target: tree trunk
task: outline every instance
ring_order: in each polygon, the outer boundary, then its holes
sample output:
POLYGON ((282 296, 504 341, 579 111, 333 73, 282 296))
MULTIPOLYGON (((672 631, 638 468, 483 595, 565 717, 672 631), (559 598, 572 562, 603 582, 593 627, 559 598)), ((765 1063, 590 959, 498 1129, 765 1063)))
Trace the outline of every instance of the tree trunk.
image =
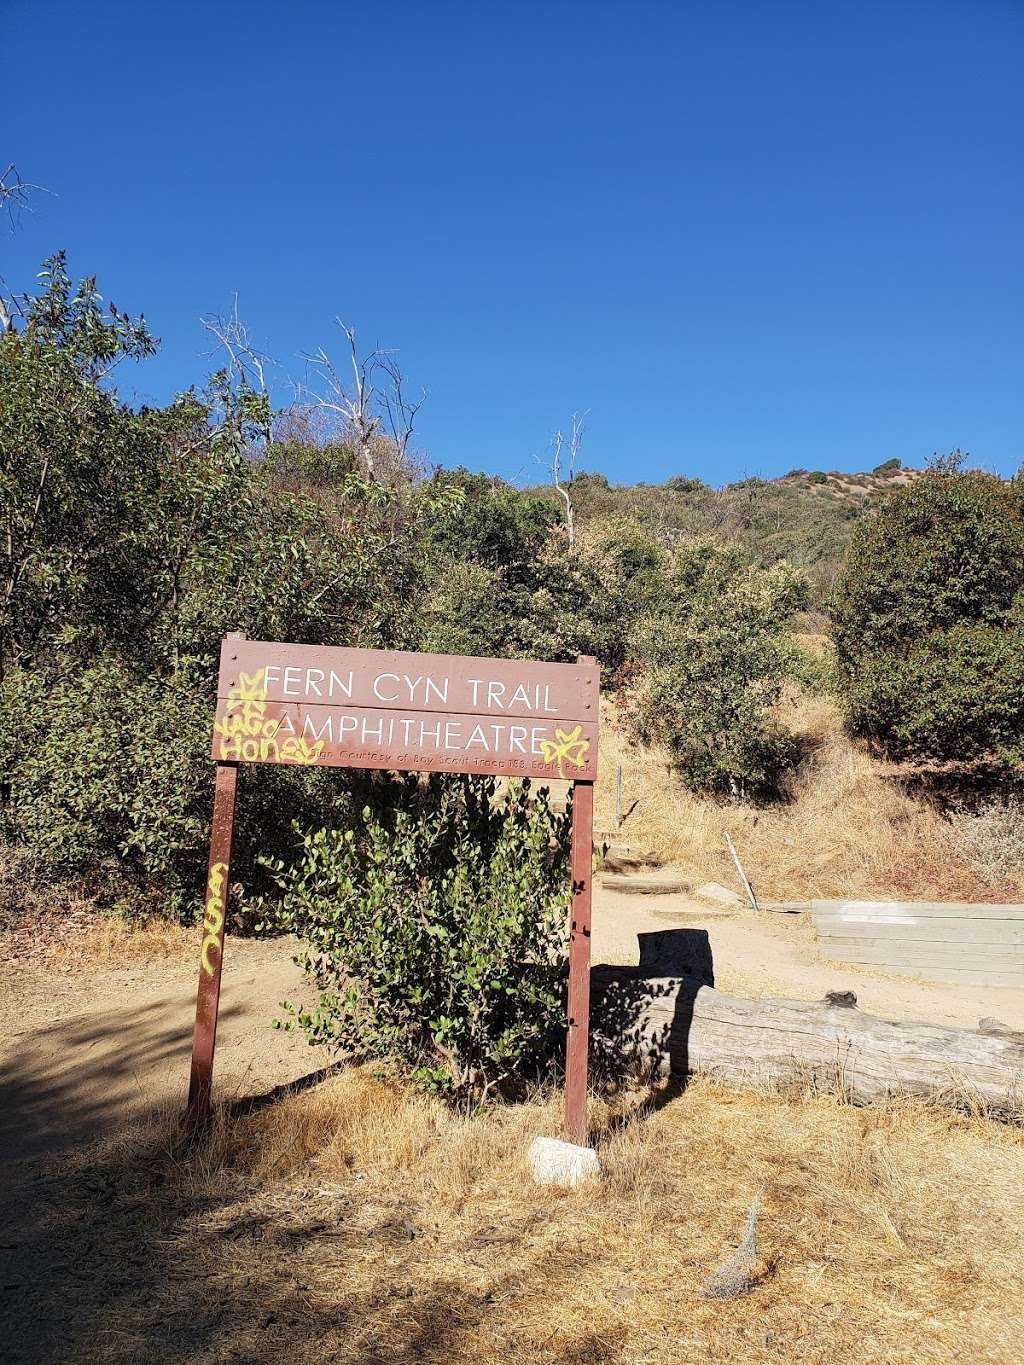
POLYGON ((744 1087, 773 1088, 796 1083, 842 1093, 853 1103, 868 1103, 903 1095, 923 1096, 952 1106, 979 1105, 1000 1115, 1019 1116, 1024 1112, 1024 1036, 987 1019, 979 1031, 908 1022, 890 1022, 860 1013, 852 996, 833 996, 821 1002, 737 999, 712 988, 700 967, 690 975, 646 975, 647 968, 595 967, 592 976, 593 1018, 592 1044, 597 1061, 616 1069, 627 1066, 663 1076, 705 1073, 744 1087))

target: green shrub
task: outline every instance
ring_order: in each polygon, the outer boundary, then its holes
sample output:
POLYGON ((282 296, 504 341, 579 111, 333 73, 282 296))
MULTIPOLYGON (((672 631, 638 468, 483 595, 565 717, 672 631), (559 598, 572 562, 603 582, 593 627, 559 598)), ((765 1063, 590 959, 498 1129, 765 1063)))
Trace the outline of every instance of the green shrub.
POLYGON ((662 609, 642 620, 633 640, 640 671, 630 705, 631 726, 642 741, 665 743, 683 779, 694 789, 755 796, 769 793, 795 755, 792 739, 780 730, 772 714, 793 664, 793 648, 787 632, 788 619, 805 600, 806 582, 784 563, 764 570, 748 565, 740 551, 710 542, 695 542, 678 550, 670 580, 670 596, 662 609))
POLYGON ((82 872, 106 865, 107 878, 134 884, 142 896, 156 888, 171 910, 180 911, 189 895, 198 903, 202 877, 202 851, 208 831, 210 792, 208 749, 212 707, 202 692, 183 679, 179 687, 141 683, 109 658, 48 690, 39 676, 11 675, 5 683, 3 708, 10 789, 7 817, 10 834, 55 874, 82 872))
POLYGON ((970 762, 988 759, 1017 767, 1024 739, 1024 690, 1021 667, 1024 620, 1024 501, 1020 484, 943 465, 883 500, 876 517, 857 528, 832 605, 838 666, 850 698, 852 726, 894 757, 916 760, 970 762))
POLYGON ((1024 772, 1024 623, 1012 628, 965 624, 946 630, 936 630, 905 651, 885 648, 864 657, 851 681, 850 696, 857 729, 881 743, 890 757, 925 762, 988 760, 1002 768, 1024 772))
POLYGON ((606 491, 610 488, 607 476, 598 472, 581 471, 573 475, 572 486, 575 492, 591 488, 606 491))
POLYGON ((470 655, 488 655, 498 652, 508 633, 508 594, 500 571, 488 569, 476 563, 451 560, 441 565, 422 606, 421 631, 416 646, 428 652, 470 655))
POLYGON ((706 491, 708 486, 699 478, 682 475, 676 475, 666 480, 663 486, 667 491, 684 494, 690 494, 706 491))
POLYGON ((898 458, 891 458, 875 467, 872 472, 876 475, 885 475, 898 472, 902 467, 902 461, 898 458))
MULTIPOLYGON (((0 755, 7 777, 4 835, 32 855, 42 871, 58 878, 85 874, 93 893, 127 911, 157 911, 189 917, 199 913, 208 845, 215 768, 209 757, 214 701, 205 676, 184 670, 169 678, 138 676, 111 657, 47 689, 44 678, 17 670, 9 673, 0 692, 0 755)), ((331 812, 339 819, 351 818, 352 801, 344 775, 336 771, 250 765, 241 775, 231 880, 251 885, 257 850, 277 853, 290 845, 293 818, 331 812)))
POLYGON ((886 647, 906 647, 930 630, 950 627, 962 621, 997 624, 1005 621, 1024 582, 1024 499, 1020 488, 983 473, 927 473, 883 499, 875 517, 857 525, 831 605, 841 666, 852 666, 861 655, 886 647))
POLYGON ((791 678, 808 694, 820 696, 833 696, 840 691, 840 681, 837 668, 834 647, 827 637, 820 636, 812 638, 793 638, 791 647, 792 651, 788 671, 791 678))
POLYGON ((479 1100, 551 1068, 563 1038, 568 875, 569 818, 552 814, 543 789, 532 803, 527 784, 514 786, 498 800, 492 779, 433 775, 424 785, 415 778, 383 781, 357 829, 317 829, 304 833, 297 862, 268 861, 281 896, 269 915, 273 926, 296 934, 306 947, 298 960, 321 993, 316 1009, 289 1009, 289 1025, 299 1024, 312 1044, 325 1044, 351 1057, 391 1057, 424 1086, 467 1100, 479 1100))
POLYGON ((580 537, 575 553, 568 551, 562 538, 552 538, 533 565, 532 582, 511 601, 507 652, 520 656, 571 662, 581 654, 595 656, 601 664, 605 685, 611 685, 617 672, 629 659, 631 632, 641 615, 656 608, 663 596, 668 556, 647 528, 629 518, 613 518, 580 537))
POLYGON ((828 475, 822 471, 812 471, 808 476, 808 483, 815 485, 821 485, 826 483, 828 479, 828 475))

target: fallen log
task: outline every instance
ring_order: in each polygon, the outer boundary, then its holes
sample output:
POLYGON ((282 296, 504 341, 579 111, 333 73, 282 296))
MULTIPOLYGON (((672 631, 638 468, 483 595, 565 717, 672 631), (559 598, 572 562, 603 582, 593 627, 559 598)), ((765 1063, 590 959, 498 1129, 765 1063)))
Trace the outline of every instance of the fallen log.
MULTIPOLYGON (((826 1001, 748 1000, 729 996, 709 985, 710 965, 696 937, 681 975, 664 974, 664 961, 672 955, 665 945, 647 943, 640 968, 596 966, 592 973, 593 1024, 592 1043, 596 1062, 617 1070, 627 1067, 651 1075, 683 1077, 700 1072, 743 1087, 776 1088, 799 1084, 841 1093, 853 1103, 865 1104, 900 1096, 919 1096, 957 1107, 976 1106, 1004 1117, 1024 1117, 1024 1042, 1019 1034, 994 1029, 990 1020, 981 1031, 910 1022, 891 1022, 860 1012, 851 993, 831 993, 826 1001)), ((656 941, 661 934, 641 936, 656 941)))

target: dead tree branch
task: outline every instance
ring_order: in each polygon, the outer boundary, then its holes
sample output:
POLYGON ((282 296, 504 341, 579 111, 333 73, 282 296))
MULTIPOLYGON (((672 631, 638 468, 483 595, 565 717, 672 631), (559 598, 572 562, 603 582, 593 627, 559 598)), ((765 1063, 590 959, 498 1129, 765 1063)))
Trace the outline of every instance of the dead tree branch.
POLYGON ((404 376, 398 364, 395 352, 376 347, 361 356, 355 328, 336 318, 348 344, 352 380, 345 380, 324 348, 304 357, 318 378, 318 383, 306 390, 315 405, 340 419, 346 437, 353 445, 359 471, 374 482, 384 482, 406 468, 409 445, 417 415, 426 397, 425 390, 415 402, 407 396, 404 376))
POLYGON ((236 415, 237 420, 248 422, 266 443, 271 440, 271 410, 267 370, 276 363, 256 348, 251 339, 248 329, 240 317, 237 294, 231 312, 227 315, 213 314, 200 318, 201 325, 215 340, 216 344, 210 355, 222 350, 228 358, 227 373, 239 399, 239 411, 236 415))
POLYGON ((562 498, 565 506, 568 545, 571 552, 575 547, 575 510, 572 499, 571 488, 582 443, 584 431, 583 415, 573 413, 567 449, 565 437, 559 429, 552 439, 552 457, 549 469, 553 485, 562 498), (566 466, 563 477, 563 455, 566 466))
POLYGON ((15 163, 10 161, 0 174, 0 209, 8 214, 12 230, 17 228, 22 212, 32 212, 30 200, 33 193, 49 193, 44 187, 23 180, 15 163))
MULTIPOLYGON (((30 199, 33 193, 49 193, 44 187, 23 180, 15 163, 10 161, 0 174, 0 212, 6 212, 9 219, 11 231, 16 231, 23 212, 32 212, 30 199)), ((0 281, 0 336, 14 331, 14 317, 22 312, 14 295, 6 296, 0 281)))
POLYGON ((319 376, 323 392, 312 391, 312 398, 318 406, 339 416, 355 447, 357 462, 362 472, 372 480, 377 476, 373 438, 380 424, 380 418, 375 409, 374 375, 379 365, 380 353, 377 348, 360 359, 357 344, 356 331, 338 318, 336 322, 348 341, 353 378, 351 387, 343 379, 334 363, 322 346, 316 353, 305 358, 319 376))
POLYGON ((389 387, 384 390, 381 401, 389 434, 396 448, 400 460, 403 465, 407 462, 408 447, 417 415, 427 397, 426 390, 422 390, 419 399, 413 403, 406 396, 404 387, 405 379, 393 352, 380 352, 379 365, 391 381, 389 387))

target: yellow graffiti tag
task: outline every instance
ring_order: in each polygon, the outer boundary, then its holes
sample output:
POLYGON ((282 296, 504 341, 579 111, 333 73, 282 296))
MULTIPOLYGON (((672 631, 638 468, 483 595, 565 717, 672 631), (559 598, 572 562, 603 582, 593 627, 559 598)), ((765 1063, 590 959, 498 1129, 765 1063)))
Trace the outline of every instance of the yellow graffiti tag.
POLYGON ((540 740, 542 760, 546 763, 557 763, 559 776, 564 778, 564 762, 568 762, 578 769, 585 767, 585 759, 590 746, 590 741, 582 737, 582 725, 577 725, 570 733, 566 733, 561 729, 555 728, 555 740, 540 740))
POLYGON ((305 738, 293 735, 279 737, 280 720, 266 717, 266 697, 265 670, 261 669, 253 674, 240 673, 238 686, 229 690, 224 718, 215 722, 214 730, 220 737, 218 755, 221 760, 288 762, 304 765, 316 764, 322 754, 324 743, 322 739, 311 745, 305 738))
POLYGON ((214 975, 214 967, 209 958, 210 949, 214 949, 220 954, 220 942, 219 935, 224 923, 224 916, 222 908, 222 895, 227 865, 219 862, 212 865, 209 874, 203 924, 204 935, 201 947, 201 967, 209 975, 214 975))

